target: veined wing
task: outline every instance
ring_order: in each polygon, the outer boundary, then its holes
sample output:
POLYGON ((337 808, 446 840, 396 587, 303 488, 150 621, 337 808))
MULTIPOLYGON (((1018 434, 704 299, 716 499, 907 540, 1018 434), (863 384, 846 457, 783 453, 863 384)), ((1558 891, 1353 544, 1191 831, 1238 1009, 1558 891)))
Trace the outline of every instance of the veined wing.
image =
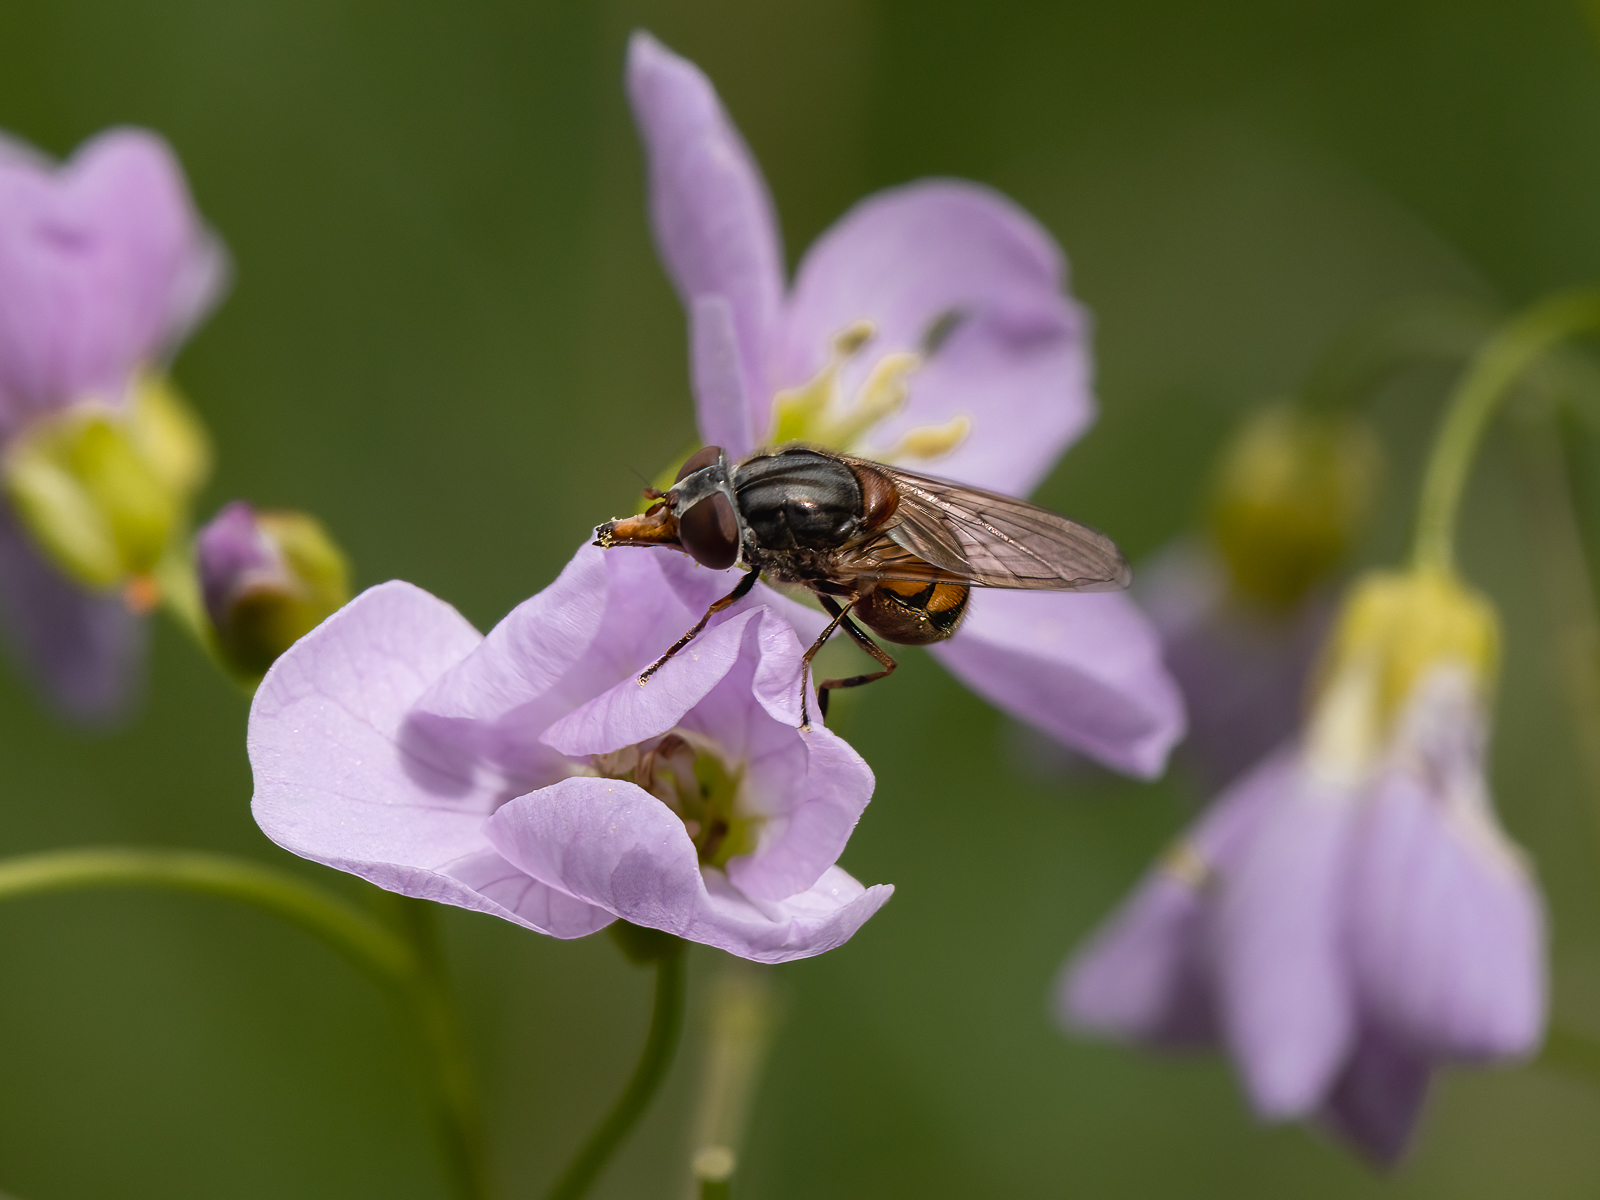
POLYGON ((1096 591, 1121 590, 1131 582, 1131 569, 1112 541, 1094 530, 1024 500, 906 471, 870 460, 859 460, 866 466, 890 476, 899 490, 899 504, 891 521, 877 539, 857 551, 864 568, 872 558, 881 560, 880 577, 952 582, 952 577, 972 585, 1016 589, 1096 591), (934 568, 923 571, 882 543, 890 542, 934 568))

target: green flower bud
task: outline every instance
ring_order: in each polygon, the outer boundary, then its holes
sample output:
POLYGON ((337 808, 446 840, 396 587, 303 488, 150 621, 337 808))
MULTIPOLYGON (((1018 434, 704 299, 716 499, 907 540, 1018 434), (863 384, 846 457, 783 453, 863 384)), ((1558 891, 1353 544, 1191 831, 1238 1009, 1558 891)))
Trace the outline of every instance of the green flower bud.
POLYGON ((191 498, 209 470, 209 448, 202 425, 164 379, 146 374, 138 379, 125 409, 84 402, 31 422, 7 447, 3 470, 6 494, 35 541, 65 573, 89 588, 109 589, 150 575, 181 523, 191 498))
POLYGON ((317 520, 301 512, 260 512, 238 500, 224 508, 196 537, 197 571, 204 605, 213 627, 217 649, 227 666, 244 679, 259 679, 280 654, 350 599, 349 570, 346 558, 317 520))
POLYGON ((1292 606, 1345 555, 1363 525, 1378 484, 1381 458, 1378 442, 1364 421, 1347 414, 1312 414, 1285 405, 1262 410, 1247 421, 1224 452, 1213 488, 1210 506, 1210 528, 1237 595, 1279 610, 1292 606))

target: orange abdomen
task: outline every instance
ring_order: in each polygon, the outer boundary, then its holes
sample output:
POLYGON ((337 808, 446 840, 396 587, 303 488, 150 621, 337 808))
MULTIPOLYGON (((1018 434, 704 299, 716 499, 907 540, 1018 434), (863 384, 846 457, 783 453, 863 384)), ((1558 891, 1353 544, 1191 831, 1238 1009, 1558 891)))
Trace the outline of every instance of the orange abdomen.
POLYGON ((887 640, 900 644, 924 645, 948 639, 955 633, 966 612, 970 589, 963 584, 913 581, 881 582, 854 606, 854 614, 872 630, 887 640))

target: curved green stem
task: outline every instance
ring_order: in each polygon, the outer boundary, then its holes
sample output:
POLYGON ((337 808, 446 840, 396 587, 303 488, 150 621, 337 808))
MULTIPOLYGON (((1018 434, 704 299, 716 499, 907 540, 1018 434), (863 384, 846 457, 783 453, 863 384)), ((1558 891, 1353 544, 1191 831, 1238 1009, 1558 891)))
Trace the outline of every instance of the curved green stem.
POLYGON ((416 973, 415 958, 410 948, 385 927, 331 893, 275 869, 221 855, 195 851, 110 847, 46 852, 0 860, 0 900, 96 887, 143 886, 207 894, 235 900, 270 912, 315 935, 387 987, 416 973))
POLYGON ((417 968, 405 997, 417 1051, 432 1073, 435 1086, 429 1091, 433 1122, 439 1134, 449 1172, 463 1200, 489 1197, 493 1191, 488 1171, 486 1145, 467 1053, 450 993, 442 944, 438 935, 435 906, 432 902, 385 892, 394 905, 399 924, 415 956, 417 968))
POLYGON ((1382 386, 1403 372, 1431 362, 1454 362, 1468 359, 1496 324, 1491 314, 1480 305, 1451 296, 1424 296, 1385 306, 1343 332, 1318 356, 1299 396, 1305 410, 1331 414, 1365 404, 1382 386))
POLYGON ((464 1200, 481 1200, 490 1195, 470 1083, 443 980, 437 945, 419 932, 421 917, 402 922, 405 938, 328 891, 276 869, 227 856, 196 851, 109 847, 47 852, 0 860, 0 901, 36 895, 100 887, 150 887, 211 895, 255 906, 312 933, 389 990, 395 998, 431 1077, 432 1117, 441 1141, 455 1192, 464 1200))
POLYGON ((685 974, 684 942, 670 937, 655 958, 657 976, 651 1023, 642 1054, 625 1089, 547 1194, 547 1200, 575 1200, 584 1195, 645 1110, 668 1070, 681 1032, 684 1008, 685 974))
POLYGON ((1550 348, 1567 338, 1583 332, 1600 333, 1600 290, 1585 289, 1556 295, 1537 304, 1507 324, 1479 351, 1450 398, 1427 465, 1420 498, 1413 547, 1413 565, 1420 569, 1453 570, 1453 528, 1466 478, 1491 416, 1522 373, 1550 348))

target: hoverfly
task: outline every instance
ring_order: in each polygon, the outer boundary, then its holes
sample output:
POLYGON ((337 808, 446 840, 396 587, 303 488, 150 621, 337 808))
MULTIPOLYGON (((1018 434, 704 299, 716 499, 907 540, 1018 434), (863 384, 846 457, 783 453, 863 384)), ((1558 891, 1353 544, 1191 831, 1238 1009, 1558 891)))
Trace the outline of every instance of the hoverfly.
MULTIPOLYGON (((829 690, 871 683, 893 672, 897 663, 859 625, 893 644, 926 645, 953 637, 965 615, 971 587, 1047 590, 1106 591, 1128 587, 1131 569, 1114 544, 1100 533, 1026 501, 806 445, 792 444, 758 451, 735 464, 715 445, 701 449, 683 464, 670 491, 646 490, 655 503, 643 514, 598 525, 595 546, 674 546, 710 569, 742 568, 746 573, 730 593, 712 604, 700 621, 639 676, 641 685, 704 629, 710 618, 745 596, 761 576, 810 589, 832 620, 803 657, 805 666, 839 627, 880 664, 881 671, 819 683, 818 706, 825 719, 829 690)), ((807 723, 802 666, 802 725, 807 723)))

